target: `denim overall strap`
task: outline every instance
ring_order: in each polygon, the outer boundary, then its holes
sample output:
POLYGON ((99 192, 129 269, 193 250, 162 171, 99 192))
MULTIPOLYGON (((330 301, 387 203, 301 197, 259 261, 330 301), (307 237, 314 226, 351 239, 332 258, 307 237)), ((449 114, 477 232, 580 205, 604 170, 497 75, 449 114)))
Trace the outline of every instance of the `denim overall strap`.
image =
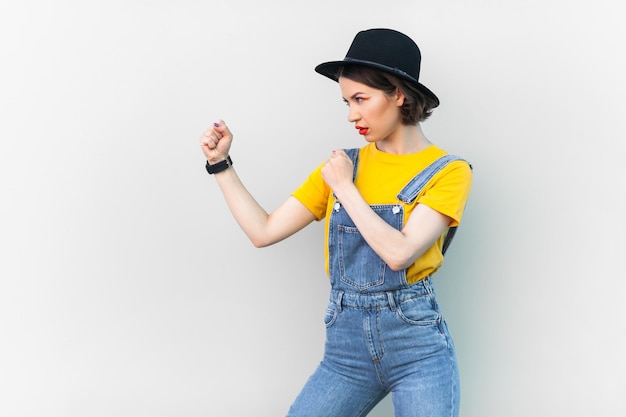
POLYGON ((397 196, 397 198, 405 203, 410 204, 414 202, 420 192, 437 173, 451 162, 458 160, 465 161, 461 158, 454 155, 445 155, 436 160, 414 177, 400 192, 397 196))
POLYGON ((359 156, 360 149, 358 148, 352 148, 350 149, 344 149, 344 150, 348 156, 349 156, 352 161, 354 166, 353 173, 353 183, 356 178, 359 156))
MULTIPOLYGON (((454 155, 445 155, 436 160, 413 178, 402 190, 398 195, 397 198, 405 203, 410 204, 414 202, 420 192, 437 173, 451 162, 459 160, 464 161, 466 160, 454 155)), ((456 232, 457 226, 449 227, 449 228, 444 239, 442 250, 442 255, 446 255, 445 254, 456 232)))

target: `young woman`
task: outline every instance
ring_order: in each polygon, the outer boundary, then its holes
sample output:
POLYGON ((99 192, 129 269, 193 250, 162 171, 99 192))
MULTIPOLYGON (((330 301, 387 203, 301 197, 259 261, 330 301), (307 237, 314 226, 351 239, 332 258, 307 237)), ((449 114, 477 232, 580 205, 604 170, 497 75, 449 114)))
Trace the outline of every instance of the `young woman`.
POLYGON ((367 143, 361 149, 335 150, 278 209, 269 214, 258 205, 239 180, 228 154, 234 136, 222 120, 217 122, 199 138, 207 161, 207 170, 214 175, 235 218, 255 246, 268 246, 290 236, 315 220, 326 219, 326 270, 331 282, 330 297, 325 319, 327 330, 324 358, 293 404, 288 415, 292 417, 363 417, 391 391, 396 416, 458 416, 459 382, 454 346, 436 299, 430 279, 442 263, 448 236, 460 222, 471 185, 471 170, 468 163, 447 153, 430 142, 419 126, 439 103, 438 97, 418 81, 422 54, 416 44, 404 34, 390 29, 370 29, 356 34, 344 60, 323 63, 316 67, 317 72, 337 82, 348 108, 348 119, 367 143))

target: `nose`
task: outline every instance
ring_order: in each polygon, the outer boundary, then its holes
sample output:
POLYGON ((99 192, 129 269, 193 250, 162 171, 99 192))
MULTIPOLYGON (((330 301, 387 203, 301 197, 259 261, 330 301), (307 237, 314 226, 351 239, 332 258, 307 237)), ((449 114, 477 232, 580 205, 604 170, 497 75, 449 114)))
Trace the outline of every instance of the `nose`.
POLYGON ((349 106, 348 117, 348 121, 351 123, 355 122, 359 120, 360 120, 360 115, 356 109, 355 106, 349 106))

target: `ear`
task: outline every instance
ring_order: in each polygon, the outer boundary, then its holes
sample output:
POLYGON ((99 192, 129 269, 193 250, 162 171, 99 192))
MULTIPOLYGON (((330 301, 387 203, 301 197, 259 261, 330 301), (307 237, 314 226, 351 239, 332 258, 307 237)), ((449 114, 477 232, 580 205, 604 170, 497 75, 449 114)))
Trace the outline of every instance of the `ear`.
POLYGON ((400 107, 404 104, 406 98, 404 94, 400 88, 396 88, 395 98, 397 106, 400 107))

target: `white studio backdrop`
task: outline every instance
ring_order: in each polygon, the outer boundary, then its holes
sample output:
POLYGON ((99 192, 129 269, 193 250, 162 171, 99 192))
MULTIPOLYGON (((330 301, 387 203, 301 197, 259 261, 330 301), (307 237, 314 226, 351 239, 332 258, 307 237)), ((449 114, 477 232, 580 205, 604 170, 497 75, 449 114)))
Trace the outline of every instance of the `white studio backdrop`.
MULTIPOLYGON (((267 210, 277 207, 333 149, 362 144, 347 121, 338 86, 312 71, 319 62, 343 58, 357 30, 389 26, 411 35, 422 48, 422 80, 443 102, 422 128, 434 143, 473 162, 475 183, 462 226, 435 284, 457 347, 462 374, 462 417, 571 416, 625 416, 621 395, 626 385, 623 262, 622 216, 625 210, 621 149, 625 62, 623 40, 626 36, 617 1, 497 1, 451 2, 275 1, 1 1, 0 12, 0 416, 282 416, 321 357, 324 337, 322 321, 329 286, 323 270, 322 223, 318 223, 272 248, 254 249, 232 219, 213 180, 205 173, 197 138, 215 119, 224 118, 235 133, 232 157, 242 180, 267 210)), ((374 417, 393 415, 388 398, 370 414, 374 417)))

